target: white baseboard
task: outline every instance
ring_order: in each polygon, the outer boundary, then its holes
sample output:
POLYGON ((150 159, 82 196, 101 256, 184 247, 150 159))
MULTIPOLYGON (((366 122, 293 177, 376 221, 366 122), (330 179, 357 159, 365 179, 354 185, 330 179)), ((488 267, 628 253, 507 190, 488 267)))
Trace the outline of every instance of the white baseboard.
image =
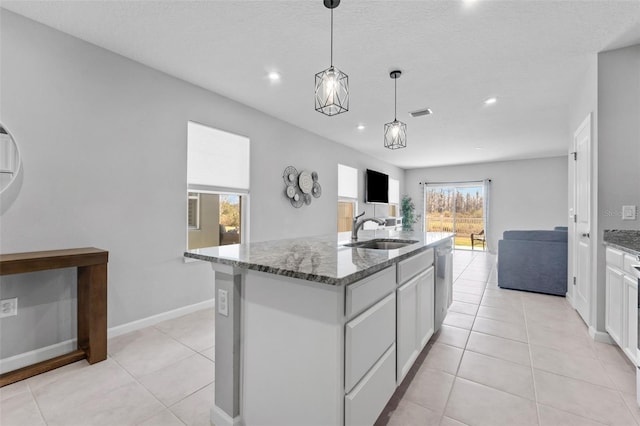
POLYGON ((575 307, 573 298, 571 293, 567 292, 565 295, 566 299, 569 303, 571 307, 575 310, 575 307))
POLYGON ((593 326, 589 326, 589 334, 593 339, 594 340, 601 343, 611 344, 615 344, 615 343, 608 333, 606 332, 597 331, 593 326))
MULTIPOLYGON (((68 340, 3 359, 0 359, 0 375, 32 364, 50 359, 71 352, 77 348, 77 338, 68 340)), ((111 338, 154 325, 167 320, 172 319, 194 312, 204 309, 215 307, 215 299, 205 301, 172 310, 111 328, 107 329, 107 338, 111 338)))
POLYGON ((227 413, 217 406, 214 406, 210 412, 210 419, 211 423, 215 426, 237 426, 241 425, 241 420, 240 416, 235 418, 231 418, 227 413))
POLYGON ((74 351, 77 346, 77 339, 72 339, 48 346, 10 357, 2 359, 0 359, 0 375, 10 371, 11 371, 52 358, 74 351))
POLYGON ((107 331, 108 338, 112 338, 134 331, 154 325, 167 320, 172 319, 191 313, 204 309, 216 307, 214 298, 209 300, 179 308, 159 314, 148 317, 110 328, 107 331))

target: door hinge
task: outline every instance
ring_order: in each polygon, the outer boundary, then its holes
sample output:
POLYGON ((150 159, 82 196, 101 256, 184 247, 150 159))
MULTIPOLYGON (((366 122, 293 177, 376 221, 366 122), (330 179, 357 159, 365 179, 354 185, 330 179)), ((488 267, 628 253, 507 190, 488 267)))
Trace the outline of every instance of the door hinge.
POLYGON ((574 159, 573 157, 574 161, 577 161, 577 152, 571 152, 570 155, 573 155, 574 159))
POLYGON ((576 285, 576 278, 574 275, 573 280, 573 285, 576 285))
POLYGON ((574 223, 577 223, 577 214, 575 214, 574 217, 574 223))

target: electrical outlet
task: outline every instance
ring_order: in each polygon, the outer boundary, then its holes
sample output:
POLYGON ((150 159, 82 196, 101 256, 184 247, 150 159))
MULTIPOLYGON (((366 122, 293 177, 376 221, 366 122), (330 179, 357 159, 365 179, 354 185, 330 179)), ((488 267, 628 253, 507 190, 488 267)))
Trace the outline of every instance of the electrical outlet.
POLYGON ((18 308, 17 298, 13 298, 9 299, 0 300, 0 318, 8 317, 17 315, 17 306, 18 308))
POLYGON ((227 291, 222 289, 218 289, 217 306, 217 310, 220 315, 224 316, 228 316, 228 293, 227 291))
POLYGON ((626 206, 622 206, 622 220, 636 220, 636 206, 634 205, 624 205, 626 206))

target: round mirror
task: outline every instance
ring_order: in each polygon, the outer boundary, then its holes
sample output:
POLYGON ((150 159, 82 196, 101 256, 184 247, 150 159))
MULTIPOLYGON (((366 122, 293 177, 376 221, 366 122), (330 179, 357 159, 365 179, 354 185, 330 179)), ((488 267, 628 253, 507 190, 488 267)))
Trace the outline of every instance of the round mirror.
POLYGON ((0 124, 0 193, 4 192, 17 178, 20 167, 21 161, 17 144, 12 136, 4 125, 0 124))

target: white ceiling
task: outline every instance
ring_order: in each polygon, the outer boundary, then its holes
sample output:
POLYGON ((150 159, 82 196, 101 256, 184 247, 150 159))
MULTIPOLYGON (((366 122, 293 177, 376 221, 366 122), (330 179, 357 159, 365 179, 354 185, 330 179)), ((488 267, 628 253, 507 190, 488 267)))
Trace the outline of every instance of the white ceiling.
POLYGON ((587 66, 589 56, 597 52, 640 42, 640 0, 547 0, 475 1, 344 0, 334 12, 334 65, 350 75, 350 111, 330 118, 314 111, 313 91, 314 74, 329 66, 330 13, 321 0, 223 1, 2 1, 2 7, 250 106, 305 129, 401 167, 409 168, 564 155, 570 135, 568 112, 571 95, 587 66), (393 68, 404 71, 398 82, 398 119, 408 124, 408 148, 392 151, 383 148, 383 124, 393 120, 393 82, 388 75, 393 68), (435 114, 414 119, 407 112, 430 107, 435 114), (267 72, 277 69, 283 76, 277 85, 268 80, 267 72), (491 96, 499 97, 495 106, 485 106, 482 101, 491 96), (362 132, 356 129, 358 123, 367 126, 362 132))

